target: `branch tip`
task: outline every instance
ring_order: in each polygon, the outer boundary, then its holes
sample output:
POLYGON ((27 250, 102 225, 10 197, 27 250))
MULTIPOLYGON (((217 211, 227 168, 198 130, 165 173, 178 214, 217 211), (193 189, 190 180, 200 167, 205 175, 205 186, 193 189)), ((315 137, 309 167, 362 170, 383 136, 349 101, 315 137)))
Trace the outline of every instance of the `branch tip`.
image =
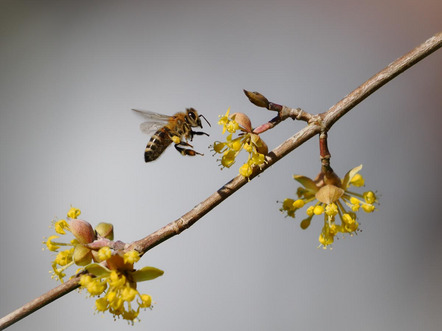
POLYGON ((264 107, 262 108, 270 109, 269 106, 269 102, 266 97, 265 97, 261 94, 258 92, 251 92, 244 89, 243 91, 248 98, 250 102, 259 107, 264 107))

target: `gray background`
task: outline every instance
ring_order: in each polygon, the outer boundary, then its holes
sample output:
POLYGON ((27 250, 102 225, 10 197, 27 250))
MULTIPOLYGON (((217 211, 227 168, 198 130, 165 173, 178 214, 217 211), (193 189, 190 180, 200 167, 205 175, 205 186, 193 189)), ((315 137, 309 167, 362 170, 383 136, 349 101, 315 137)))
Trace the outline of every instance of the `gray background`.
MULTIPOLYGON (((441 30, 442 2, 433 0, 409 1, 207 1, 0 1, 0 195, 1 230, 0 235, 0 312, 2 316, 57 285, 48 275, 52 255, 41 251, 43 237, 51 235, 48 225, 53 217, 64 217, 71 204, 82 209, 82 217, 94 224, 104 220, 115 224, 117 239, 129 242, 148 234, 180 216, 235 176, 239 166, 221 171, 207 146, 222 137, 216 119, 229 108, 249 114, 255 127, 274 115, 249 103, 241 89, 258 90, 273 101, 317 113, 324 111, 389 63, 441 30), (155 164, 144 164, 143 151, 148 140, 138 129, 140 119, 129 109, 143 108, 170 114, 193 106, 211 120, 210 137, 196 137, 193 145, 206 156, 185 159, 170 147, 155 164)), ((294 195, 297 186, 291 174, 315 176, 319 169, 317 138, 311 140, 228 199, 189 230, 153 249, 138 265, 153 265, 166 271, 164 277, 138 285, 141 292, 151 294, 156 302, 154 309, 141 314, 142 322, 131 329, 124 321, 114 322, 109 314, 102 318, 93 314, 94 301, 76 293, 69 294, 14 325, 11 331, 50 328, 64 330, 119 329, 182 330, 438 330, 442 322, 441 241, 440 195, 442 55, 441 50, 403 74, 351 111, 334 126, 329 137, 333 168, 339 175, 362 163, 366 184, 382 194, 380 209, 372 215, 361 215, 362 231, 357 237, 337 241, 331 251, 316 248, 321 226, 319 218, 307 231, 301 231, 298 220, 286 219, 279 213, 277 201, 294 195)), ((262 136, 272 149, 305 125, 288 120, 262 136)))

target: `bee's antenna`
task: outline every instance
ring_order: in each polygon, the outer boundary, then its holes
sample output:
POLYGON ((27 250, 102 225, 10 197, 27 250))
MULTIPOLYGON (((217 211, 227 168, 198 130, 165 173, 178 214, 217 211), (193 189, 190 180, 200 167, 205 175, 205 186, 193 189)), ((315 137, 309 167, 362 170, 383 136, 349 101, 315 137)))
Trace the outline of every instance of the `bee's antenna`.
POLYGON ((207 122, 210 127, 211 127, 211 125, 205 117, 201 114, 198 116, 201 117, 207 122))

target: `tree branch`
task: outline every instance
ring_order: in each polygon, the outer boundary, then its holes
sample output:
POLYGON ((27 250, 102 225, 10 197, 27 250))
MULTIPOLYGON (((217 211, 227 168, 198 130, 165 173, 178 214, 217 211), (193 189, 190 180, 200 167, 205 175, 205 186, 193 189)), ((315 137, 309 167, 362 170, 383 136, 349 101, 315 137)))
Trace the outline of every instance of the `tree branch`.
MULTIPOLYGON (((359 103, 385 84, 421 60, 437 50, 442 46, 442 32, 435 35, 405 55, 393 62, 384 69, 372 77, 325 112, 315 117, 317 121, 310 121, 309 125, 281 144, 267 155, 265 165, 248 178, 252 179, 262 172, 324 129, 329 131, 333 124, 359 103)), ((248 179, 238 175, 184 215, 148 236, 129 245, 125 250, 128 251, 134 249, 143 254, 154 247, 189 228, 205 215, 247 183, 248 179)), ((0 319, 0 329, 4 329, 49 303, 70 292, 78 287, 79 276, 75 277, 31 301, 20 308, 0 319)), ((277 107, 272 104, 270 110, 281 111, 285 106, 277 107)))
MULTIPOLYGON (((385 68, 365 82, 333 106, 326 112, 319 115, 322 122, 318 124, 312 123, 284 142, 267 155, 265 165, 258 171, 248 178, 252 179, 318 133, 320 133, 322 128, 329 130, 336 121, 371 94, 404 71, 435 51, 442 46, 442 31, 400 58, 391 63, 385 68)), ((160 243, 180 233, 188 228, 248 182, 248 180, 239 174, 233 179, 187 213, 181 217, 148 236, 131 244, 128 249, 135 249, 143 254, 160 243)), ((252 102, 258 106, 265 106, 270 110, 282 112, 287 107, 265 102, 252 102)), ((249 96, 247 91, 244 92, 249 96)), ((259 96, 263 97, 259 92, 259 96)))
POLYGON ((408 53, 393 62, 381 71, 372 77, 340 101, 333 106, 326 112, 322 114, 325 126, 329 128, 340 118, 346 114, 350 110, 378 89, 403 72, 437 50, 442 46, 442 32, 439 32, 429 39, 408 53))
POLYGON ((66 294, 79 287, 78 282, 80 277, 74 277, 66 282, 56 287, 26 304, 7 315, 0 319, 0 331, 7 327, 22 319, 32 313, 66 294))

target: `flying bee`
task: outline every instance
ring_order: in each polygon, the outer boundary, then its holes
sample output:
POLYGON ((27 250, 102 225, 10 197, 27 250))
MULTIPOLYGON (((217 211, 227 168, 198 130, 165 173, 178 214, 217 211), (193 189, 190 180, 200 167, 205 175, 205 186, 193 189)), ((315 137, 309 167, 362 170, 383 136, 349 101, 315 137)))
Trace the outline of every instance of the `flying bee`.
POLYGON ((202 115, 198 115, 197 111, 193 108, 187 108, 185 112, 179 112, 172 116, 165 115, 149 111, 132 109, 143 116, 147 121, 141 123, 140 128, 143 133, 150 134, 154 132, 147 145, 145 151, 145 162, 149 162, 153 161, 159 157, 169 145, 173 142, 177 151, 184 155, 194 156, 203 154, 196 152, 193 148, 187 141, 192 141, 194 135, 205 135, 210 136, 206 132, 194 131, 191 128, 198 127, 202 128, 201 117, 210 125, 206 118, 202 115))

